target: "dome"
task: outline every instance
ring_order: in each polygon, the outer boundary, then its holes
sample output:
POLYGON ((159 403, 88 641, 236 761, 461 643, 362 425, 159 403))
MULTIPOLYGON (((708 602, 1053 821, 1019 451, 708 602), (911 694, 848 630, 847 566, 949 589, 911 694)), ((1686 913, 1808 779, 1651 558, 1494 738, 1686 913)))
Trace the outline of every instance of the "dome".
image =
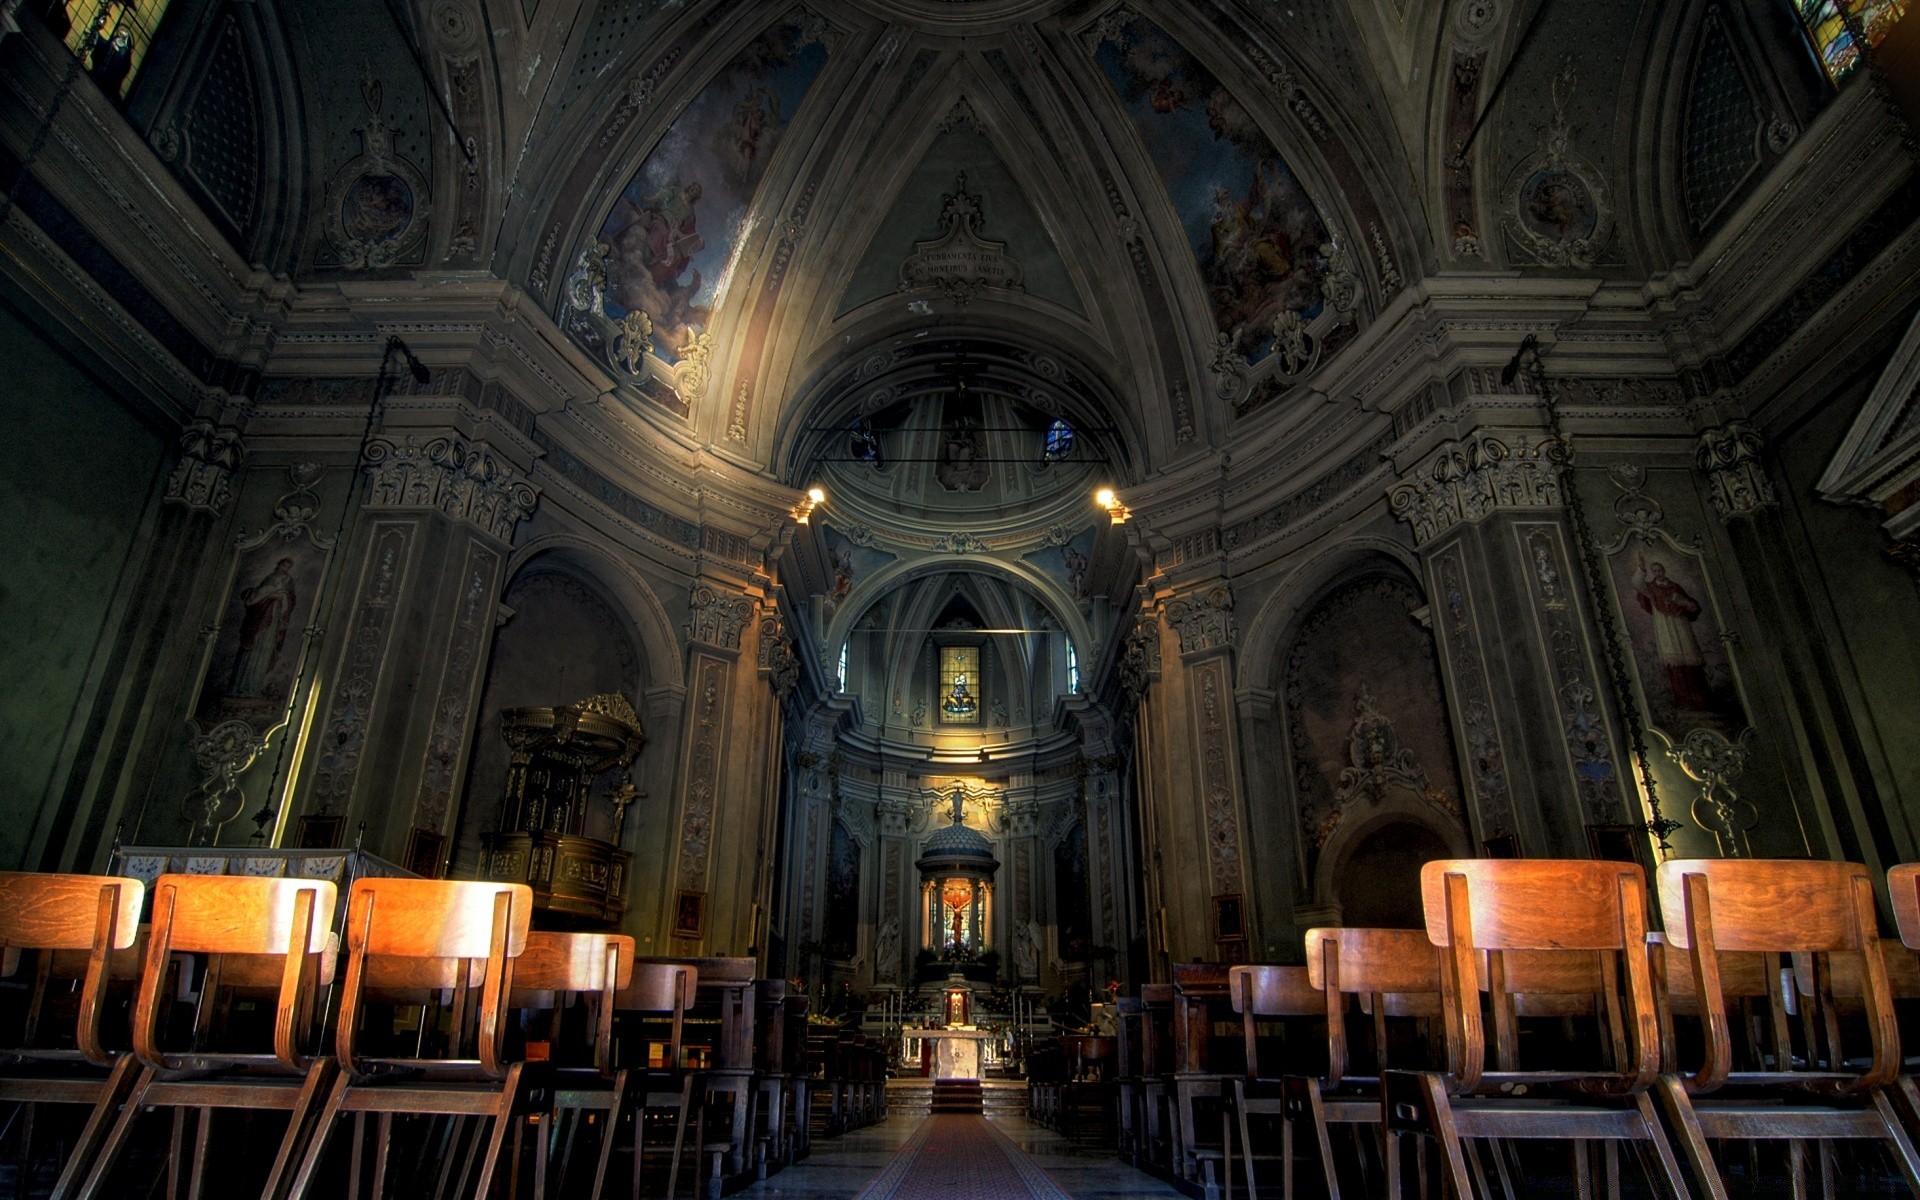
POLYGON ((923 859, 940 858, 976 858, 993 861, 992 849, 987 839, 977 831, 963 824, 953 824, 936 831, 928 838, 923 847, 923 859))

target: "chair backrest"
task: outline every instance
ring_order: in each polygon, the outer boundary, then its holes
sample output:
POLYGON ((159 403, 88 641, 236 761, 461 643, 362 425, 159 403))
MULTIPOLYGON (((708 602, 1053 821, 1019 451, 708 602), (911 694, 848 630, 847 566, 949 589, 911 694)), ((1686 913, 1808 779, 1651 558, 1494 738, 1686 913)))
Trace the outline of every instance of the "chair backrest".
POLYGON ((1903 944, 1910 949, 1920 950, 1920 863, 1894 865, 1888 872, 1888 890, 1894 912, 1898 934, 1903 944))
POLYGON ((595 1063, 610 1073, 614 995, 632 980, 635 943, 631 937, 597 932, 579 933, 529 931, 522 953, 515 959, 509 1004, 516 1009, 551 1012, 551 1036, 558 1041, 561 1006, 569 993, 588 998, 594 1021, 593 1044, 595 1063))
POLYGON ((649 960, 636 963, 630 980, 616 995, 614 1006, 620 1012, 666 1017, 670 1023, 670 1034, 663 1060, 668 1070, 676 1070, 683 1066, 683 1033, 686 1014, 693 1006, 699 979, 698 969, 690 964, 649 960))
MULTIPOLYGON (((116 951, 124 955, 136 945, 146 888, 138 878, 50 873, 0 872, 0 947, 4 952, 0 975, 15 975, 21 950, 43 951, 51 969, 59 951, 86 952, 84 963, 74 976, 83 979, 75 1043, 88 1061, 105 1067, 114 1059, 101 1042, 100 1021, 107 981, 114 976, 116 951)), ((35 987, 24 1032, 23 1046, 34 1042, 42 989, 35 987)), ((50 969, 44 975, 55 976, 58 970, 50 969)))
MULTIPOLYGON (((1597 972, 1615 1070, 1594 1073, 1593 1086, 1639 1091, 1650 1085, 1659 1071, 1660 1038, 1645 949, 1647 927, 1644 874, 1637 864, 1590 860, 1456 859, 1431 861, 1422 867, 1422 894, 1428 938, 1442 950, 1449 1071, 1456 1091, 1476 1088, 1485 1072, 1486 1043, 1476 984, 1485 981, 1494 1012, 1499 1067, 1512 1070, 1518 1053, 1511 1040, 1516 989, 1554 971, 1553 958, 1510 957, 1517 951, 1587 951, 1605 956, 1586 968, 1597 972), (1487 952, 1487 966, 1479 964, 1479 951, 1487 952)), ((1568 958, 1561 964, 1579 972, 1583 958, 1568 958)))
POLYGON ((1391 1016, 1438 1017, 1442 992, 1440 952, 1422 930, 1328 927, 1309 929, 1305 936, 1308 983, 1324 997, 1329 1050, 1328 1077, 1336 1081, 1346 1075, 1348 1056, 1345 1017, 1348 995, 1365 997, 1367 1014, 1373 1018, 1376 1070, 1386 1070, 1386 1017, 1391 1016))
MULTIPOLYGON (((1818 961, 1833 953, 1855 953, 1864 974, 1859 991, 1872 1049, 1871 1065, 1842 1090, 1858 1090, 1888 1085, 1900 1068, 1899 1046, 1886 967, 1881 953, 1871 875, 1862 865, 1808 860, 1677 859, 1662 864, 1656 876, 1668 943, 1687 952, 1707 1038, 1704 1065, 1687 1081, 1693 1091, 1710 1091, 1723 1084, 1734 1063, 1726 1010, 1727 983, 1722 973, 1722 954, 1731 950, 1768 956, 1806 954, 1818 961)), ((1776 1045, 1782 1077, 1791 1077, 1783 1036, 1776 1045)), ((1837 1070, 1844 1059, 1836 1045, 1828 1063, 1837 1070)), ((1775 1018, 1776 1029, 1783 1034, 1783 1019, 1775 1018)))
POLYGON ((448 1052, 457 1057, 473 978, 480 977, 475 1051, 481 1068, 492 1075, 503 1075, 504 1007, 512 984, 514 961, 525 951, 532 909, 532 890, 524 884, 385 878, 356 879, 350 892, 347 923, 348 964, 336 1034, 336 1056, 345 1069, 358 1072, 363 1057, 359 1045, 359 1019, 369 978, 396 977, 414 968, 424 977, 441 976, 453 984, 455 1045, 448 1052))
POLYGON ((1327 1002, 1325 995, 1311 985, 1308 968, 1301 966, 1260 965, 1235 965, 1228 970, 1228 989, 1234 1011, 1241 1015, 1245 1052, 1245 1075, 1250 1079, 1259 1077, 1257 1025, 1260 1018, 1325 1017, 1327 1002))
POLYGON ((209 970, 202 987, 209 993, 219 986, 222 956, 233 959, 236 974, 228 981, 244 986, 268 985, 278 975, 273 1055, 287 1070, 304 1071, 311 1057, 300 1050, 299 1039, 313 1024, 323 971, 322 959, 335 951, 331 925, 337 902, 337 888, 331 881, 291 878, 166 874, 154 881, 150 944, 135 1008, 133 1038, 136 1055, 156 1070, 179 1066, 181 1056, 168 1054, 159 1044, 171 953, 210 955, 209 970))

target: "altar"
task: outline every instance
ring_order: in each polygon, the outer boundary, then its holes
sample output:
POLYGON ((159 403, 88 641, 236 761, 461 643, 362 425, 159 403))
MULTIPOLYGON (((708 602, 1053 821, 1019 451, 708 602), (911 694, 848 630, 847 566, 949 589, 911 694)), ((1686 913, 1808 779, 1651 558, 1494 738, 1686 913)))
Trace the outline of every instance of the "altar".
POLYGON ((916 1040, 931 1040, 934 1044, 933 1077, 937 1079, 979 1080, 983 1078, 982 1063, 982 1044, 998 1036, 995 1032, 979 1028, 948 1028, 904 1029, 901 1034, 906 1041, 909 1061, 919 1059, 919 1047, 913 1045, 916 1040))

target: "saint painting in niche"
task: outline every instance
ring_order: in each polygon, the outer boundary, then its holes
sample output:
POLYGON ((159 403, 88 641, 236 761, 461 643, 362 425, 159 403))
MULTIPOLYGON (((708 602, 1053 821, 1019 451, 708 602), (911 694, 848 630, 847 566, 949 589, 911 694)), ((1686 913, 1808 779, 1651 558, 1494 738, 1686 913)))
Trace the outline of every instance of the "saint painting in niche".
POLYGON ((240 592, 243 613, 238 652, 233 663, 229 695, 241 698, 260 697, 266 689, 268 678, 279 662, 297 600, 292 558, 280 557, 269 574, 240 592))
POLYGON ((1704 658, 1693 627, 1702 614, 1702 607, 1682 585, 1668 576, 1664 562, 1640 556, 1634 579, 1636 603, 1652 617, 1655 650, 1675 708, 1692 711, 1709 711, 1712 705, 1704 658))

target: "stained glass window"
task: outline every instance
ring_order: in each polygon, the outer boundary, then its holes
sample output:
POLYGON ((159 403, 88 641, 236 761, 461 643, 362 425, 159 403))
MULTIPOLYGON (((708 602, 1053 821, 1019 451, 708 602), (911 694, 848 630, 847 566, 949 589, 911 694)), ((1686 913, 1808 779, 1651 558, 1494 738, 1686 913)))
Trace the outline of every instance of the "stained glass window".
POLYGON ((849 679, 850 655, 850 642, 842 644, 838 662, 838 690, 843 692, 847 690, 849 679))
POLYGON ((947 724, 980 724, 980 687, 979 682, 981 653, 979 646, 945 646, 940 648, 940 694, 939 709, 941 722, 947 724))
POLYGON ((57 29, 62 20, 60 7, 49 5, 49 17, 71 51, 82 56, 83 66, 106 93, 115 99, 123 98, 129 90, 150 48, 156 30, 171 0, 67 0, 64 6, 66 29, 57 29))
POLYGON ((1844 80, 1859 63, 1860 48, 1841 10, 1840 5, 1864 34, 1870 46, 1878 46, 1895 24, 1905 15, 1913 0, 1794 0, 1794 5, 1830 80, 1837 84, 1844 80))
POLYGON ((1067 641, 1066 646, 1066 665, 1067 689, 1069 693, 1080 693, 1080 673, 1077 658, 1077 653, 1071 641, 1067 641))
POLYGON ((1062 419, 1054 419, 1046 430, 1043 448, 1043 460, 1050 463, 1064 458, 1071 453, 1075 440, 1075 432, 1072 426, 1062 419))

